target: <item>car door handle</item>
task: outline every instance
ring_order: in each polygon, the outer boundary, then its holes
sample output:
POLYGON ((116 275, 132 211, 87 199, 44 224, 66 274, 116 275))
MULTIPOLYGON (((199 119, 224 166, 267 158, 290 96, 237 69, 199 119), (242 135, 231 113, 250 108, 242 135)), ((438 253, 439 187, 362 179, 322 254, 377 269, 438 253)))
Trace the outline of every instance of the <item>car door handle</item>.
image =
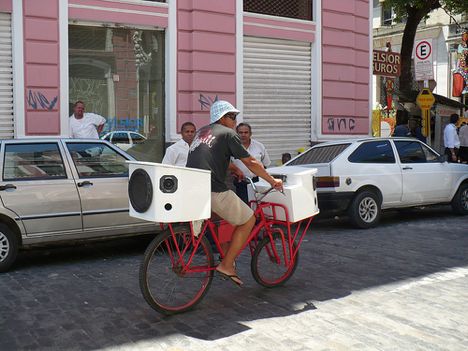
POLYGON ((77 183, 78 187, 82 187, 87 185, 91 185, 89 186, 93 185, 93 183, 89 181, 85 181, 77 183))
POLYGON ((5 185, 1 185, 0 187, 0 191, 3 191, 9 189, 16 189, 17 187, 13 184, 7 184, 5 185))
POLYGON ((407 166, 402 168, 404 170, 410 170, 414 168, 407 166))

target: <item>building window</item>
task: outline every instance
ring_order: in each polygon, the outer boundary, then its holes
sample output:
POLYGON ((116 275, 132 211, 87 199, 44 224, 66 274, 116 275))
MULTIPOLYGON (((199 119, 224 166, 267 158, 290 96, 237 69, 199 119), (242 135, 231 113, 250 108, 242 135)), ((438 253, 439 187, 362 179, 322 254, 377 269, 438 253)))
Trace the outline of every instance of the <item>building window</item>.
POLYGON ((385 26, 391 26, 393 23, 394 25, 394 13, 392 8, 388 8, 382 7, 382 25, 385 26))
POLYGON ((382 7, 382 17, 381 15, 382 26, 388 26, 395 25, 401 23, 406 23, 407 17, 406 15, 401 18, 400 17, 397 21, 396 16, 396 14, 393 8, 390 8, 382 7))
POLYGON ((246 12, 250 12, 282 17, 306 20, 310 21, 313 19, 312 6, 312 0, 290 0, 286 1, 282 0, 243 0, 243 10, 246 12))
POLYGON ((101 136, 114 131, 127 131, 136 132, 146 137, 145 142, 133 145, 127 151, 138 159, 156 162, 161 161, 164 149, 164 80, 165 64, 164 31, 95 27, 76 25, 69 25, 69 91, 70 113, 73 114, 73 103, 81 99, 85 104, 85 111, 103 115, 107 121, 101 136))

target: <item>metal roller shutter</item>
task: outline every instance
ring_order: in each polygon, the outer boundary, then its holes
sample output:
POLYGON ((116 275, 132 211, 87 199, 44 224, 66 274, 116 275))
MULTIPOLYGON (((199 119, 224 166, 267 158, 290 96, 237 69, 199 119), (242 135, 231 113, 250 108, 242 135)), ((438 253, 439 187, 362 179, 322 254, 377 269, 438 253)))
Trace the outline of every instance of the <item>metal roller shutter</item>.
POLYGON ((13 138, 14 134, 13 102, 13 82, 12 59, 12 47, 11 24, 11 15, 7 13, 0 13, 0 139, 13 138))
POLYGON ((293 156, 297 154, 297 148, 309 146, 311 136, 311 43, 284 40, 244 36, 243 82, 243 117, 245 122, 251 124, 253 131, 253 137, 263 143, 267 149, 273 162, 281 159, 281 153, 290 152, 293 156))

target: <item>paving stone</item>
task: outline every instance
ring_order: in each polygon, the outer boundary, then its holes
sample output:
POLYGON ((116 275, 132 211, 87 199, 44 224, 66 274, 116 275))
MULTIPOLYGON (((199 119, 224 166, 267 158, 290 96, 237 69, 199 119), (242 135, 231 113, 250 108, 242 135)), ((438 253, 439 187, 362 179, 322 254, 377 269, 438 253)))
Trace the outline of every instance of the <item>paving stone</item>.
POLYGON ((21 252, 17 263, 11 272, 0 275, 0 350, 165 350, 224 350, 228 351, 319 350, 468 350, 468 254, 468 218, 451 215, 448 205, 414 211, 408 216, 395 211, 384 214, 381 225, 370 230, 351 230, 345 221, 325 220, 315 221, 301 248, 299 265, 293 277, 282 288, 266 289, 258 286, 250 274, 250 255, 244 252, 238 260, 239 273, 245 282, 245 288, 239 289, 225 281, 215 279, 205 299, 193 311, 165 318, 150 308, 141 296, 138 284, 138 269, 149 239, 134 238, 42 249, 34 249, 21 252))

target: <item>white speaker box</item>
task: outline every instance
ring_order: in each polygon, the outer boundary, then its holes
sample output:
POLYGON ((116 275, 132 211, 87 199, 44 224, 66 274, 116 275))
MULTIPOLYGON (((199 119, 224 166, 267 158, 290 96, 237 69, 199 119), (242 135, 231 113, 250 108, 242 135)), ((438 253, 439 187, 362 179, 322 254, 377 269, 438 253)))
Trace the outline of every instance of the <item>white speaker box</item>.
MULTIPOLYGON (((314 184, 314 176, 317 172, 317 168, 308 168, 288 166, 278 168, 266 169, 272 176, 278 178, 283 178, 283 184, 284 194, 276 191, 272 191, 263 198, 261 202, 269 202, 282 204, 286 207, 290 222, 295 222, 318 214, 319 212, 316 190, 314 184)), ((260 191, 265 191, 269 189, 270 185, 262 179, 254 185, 260 191)), ((277 208, 275 213, 278 220, 286 221, 286 214, 284 210, 277 208)), ((249 184, 248 189, 249 200, 254 200, 254 191, 249 184)), ((273 214, 267 209, 265 213, 270 216, 273 214)))
POLYGON ((209 218, 211 214, 211 171, 148 162, 128 161, 129 165, 129 185, 128 185, 130 216, 150 221, 167 223, 174 222, 185 222, 209 218))

